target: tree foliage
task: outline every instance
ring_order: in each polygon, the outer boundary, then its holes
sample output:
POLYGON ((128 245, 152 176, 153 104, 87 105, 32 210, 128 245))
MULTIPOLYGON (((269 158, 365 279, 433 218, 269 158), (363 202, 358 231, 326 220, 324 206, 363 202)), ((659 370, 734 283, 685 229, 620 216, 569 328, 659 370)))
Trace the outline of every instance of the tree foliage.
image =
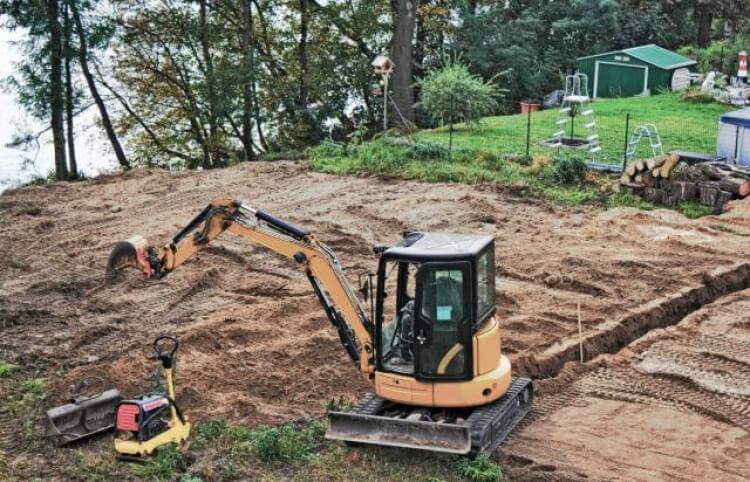
POLYGON ((390 53, 397 63, 391 82, 391 119, 398 119, 393 103, 409 121, 416 102, 416 120, 447 121, 451 104, 455 118, 469 120, 507 108, 497 104, 497 90, 502 87, 508 100, 536 99, 561 86, 561 77, 570 72, 579 56, 650 43, 673 49, 685 47, 705 65, 716 64, 716 46, 703 50, 727 32, 734 37, 725 43, 727 63, 748 40, 737 33, 748 27, 750 4, 745 0, 504 0, 150 0, 0 0, 0 13, 5 15, 5 26, 25 31, 24 58, 6 84, 33 115, 51 124, 59 82, 51 82, 53 61, 48 5, 58 6, 59 25, 64 26, 65 66, 73 70, 69 79, 63 74, 67 137, 73 137, 72 114, 95 104, 114 151, 122 139, 122 163, 207 169, 304 148, 330 138, 336 141, 373 135, 382 125, 382 97, 374 87, 381 80, 372 73, 370 63, 376 55, 390 53), (462 59, 442 68, 445 56, 462 59), (80 21, 69 23, 76 10, 80 21))
POLYGON ((419 103, 435 120, 441 123, 466 122, 477 122, 480 117, 488 115, 496 111, 498 104, 497 99, 500 94, 499 88, 492 81, 485 81, 480 77, 471 73, 466 65, 459 60, 453 60, 447 58, 443 67, 431 70, 417 83, 421 92, 421 99, 419 103))

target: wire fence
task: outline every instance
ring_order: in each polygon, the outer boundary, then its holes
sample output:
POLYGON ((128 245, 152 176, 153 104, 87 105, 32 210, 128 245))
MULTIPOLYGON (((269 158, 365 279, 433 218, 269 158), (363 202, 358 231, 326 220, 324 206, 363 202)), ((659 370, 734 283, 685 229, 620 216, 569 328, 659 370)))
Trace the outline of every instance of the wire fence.
MULTIPOLYGON (((485 118, 480 123, 470 124, 456 123, 421 132, 417 137, 422 140, 438 143, 449 149, 470 149, 490 151, 507 158, 519 158, 543 156, 552 158, 575 157, 585 160, 593 167, 618 172, 631 160, 651 157, 674 150, 707 153, 715 153, 717 142, 717 124, 698 118, 685 117, 673 112, 648 111, 644 112, 616 107, 612 109, 612 104, 594 102, 583 108, 591 111, 573 109, 566 111, 559 106, 542 110, 485 118)), ((519 111, 518 103, 503 105, 505 111, 519 111)))

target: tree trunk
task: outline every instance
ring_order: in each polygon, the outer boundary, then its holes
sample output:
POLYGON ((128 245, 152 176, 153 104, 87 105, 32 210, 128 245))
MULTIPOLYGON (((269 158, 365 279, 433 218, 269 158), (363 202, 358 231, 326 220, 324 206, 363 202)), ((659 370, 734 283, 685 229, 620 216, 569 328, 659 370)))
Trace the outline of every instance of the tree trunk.
POLYGON ((59 7, 58 0, 47 0, 47 18, 49 31, 51 60, 50 69, 50 92, 51 126, 53 134, 55 169, 56 180, 66 180, 68 176, 65 149, 65 139, 63 121, 64 102, 62 72, 63 46, 63 38, 62 28, 59 21, 59 7))
POLYGON ((78 173, 75 149, 74 124, 74 96, 71 71, 71 58, 73 54, 71 43, 71 30, 70 17, 67 2, 64 6, 63 17, 64 23, 65 87, 65 98, 66 120, 67 136, 69 179, 73 180, 78 179, 78 173))
POLYGON ((209 133, 207 141, 209 156, 204 156, 204 169, 220 166, 222 164, 221 155, 218 149, 218 115, 214 73, 211 49, 210 30, 207 17, 207 0, 200 0, 199 4, 200 38, 202 53, 204 60, 209 113, 209 133))
POLYGON ((299 84, 299 93, 298 104, 300 109, 306 109, 308 101, 308 96, 306 78, 308 69, 307 54, 308 30, 308 0, 299 0, 300 14, 300 40, 298 48, 298 57, 300 73, 299 84))
POLYGON ((391 43, 391 57, 395 64, 395 68, 391 81, 393 98, 400 115, 396 114, 394 118, 398 123, 403 124, 402 117, 408 122, 414 122, 414 98, 412 73, 413 53, 413 44, 416 22, 416 0, 391 0, 391 5, 394 18, 394 31, 391 43))
POLYGON ((697 43, 700 48, 704 48, 708 47, 711 41, 711 32, 713 20, 713 14, 710 10, 711 6, 703 6, 698 8, 697 17, 698 24, 697 37, 697 43))
POLYGON ((467 4, 469 13, 472 15, 476 14, 478 0, 468 0, 467 4))
POLYGON ((255 160, 255 155, 253 147, 252 128, 253 93, 254 73, 255 69, 254 60, 254 51, 252 43, 253 30, 254 26, 252 12, 252 0, 243 0, 243 16, 244 18, 242 36, 243 64, 243 76, 244 80, 243 89, 242 137, 243 149, 243 161, 251 161, 255 160))
POLYGON ((91 94, 99 110, 103 126, 114 151, 119 164, 122 168, 127 170, 131 168, 123 149, 120 143, 111 121, 105 104, 99 93, 88 63, 88 55, 86 38, 80 14, 77 5, 76 0, 69 0, 72 13, 78 35, 79 45, 78 52, 82 71, 85 78, 91 94))

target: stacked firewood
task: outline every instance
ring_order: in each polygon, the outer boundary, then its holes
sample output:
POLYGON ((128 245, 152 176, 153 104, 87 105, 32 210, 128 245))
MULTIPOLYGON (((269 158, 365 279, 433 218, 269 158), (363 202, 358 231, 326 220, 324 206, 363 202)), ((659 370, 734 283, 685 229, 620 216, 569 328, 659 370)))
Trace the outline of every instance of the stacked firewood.
POLYGON ((692 164, 682 162, 678 154, 669 154, 650 159, 636 161, 627 166, 621 178, 621 185, 651 202, 668 206, 673 206, 685 201, 695 200, 706 206, 719 208, 732 199, 744 198, 750 194, 750 170, 719 162, 707 162, 692 164))

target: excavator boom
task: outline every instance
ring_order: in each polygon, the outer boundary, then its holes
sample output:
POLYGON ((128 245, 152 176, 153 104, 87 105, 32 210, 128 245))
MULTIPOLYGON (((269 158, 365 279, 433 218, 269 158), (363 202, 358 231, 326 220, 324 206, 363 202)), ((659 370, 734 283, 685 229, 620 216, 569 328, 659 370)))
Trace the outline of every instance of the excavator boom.
POLYGON ((168 243, 161 247, 151 246, 145 238, 136 236, 115 245, 107 264, 107 275, 112 277, 123 268, 134 267, 140 269, 147 278, 160 278, 167 275, 223 233, 227 231, 261 245, 295 261, 305 272, 330 321, 337 329, 342 345, 363 374, 369 378, 374 371, 372 335, 373 327, 347 280, 339 263, 332 251, 311 233, 270 214, 245 205, 238 201, 221 198, 212 201, 168 243))

